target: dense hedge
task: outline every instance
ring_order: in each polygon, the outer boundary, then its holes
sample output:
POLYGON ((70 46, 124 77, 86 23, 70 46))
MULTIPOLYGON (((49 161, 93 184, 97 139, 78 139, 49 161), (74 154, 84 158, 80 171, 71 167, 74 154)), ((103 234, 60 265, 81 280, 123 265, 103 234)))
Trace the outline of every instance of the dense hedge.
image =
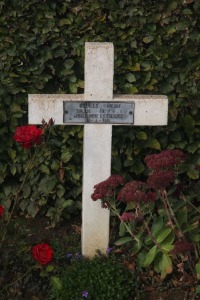
MULTIPOLYGON (((115 66, 114 93, 166 94, 169 98, 169 125, 165 127, 126 127, 115 127, 113 131, 113 148, 112 167, 114 173, 126 173, 128 177, 140 176, 145 173, 145 168, 142 162, 145 154, 167 148, 179 148, 190 154, 187 168, 189 179, 198 179, 199 171, 195 169, 195 165, 200 164, 199 154, 200 150, 200 101, 200 55, 200 0, 163 0, 123 0, 119 1, 107 0, 95 0, 81 1, 59 0, 55 1, 41 0, 9 0, 0 2, 0 64, 1 68, 0 97, 0 181, 1 185, 0 196, 3 202, 9 207, 8 199, 12 194, 12 186, 22 172, 21 166, 26 157, 26 152, 17 147, 13 142, 12 137, 16 127, 23 124, 27 124, 27 94, 32 93, 84 93, 84 43, 88 41, 113 42, 115 47, 115 66)), ((25 202, 22 208, 34 214, 33 206, 40 200, 40 204, 51 217, 59 216, 63 209, 63 201, 72 200, 64 212, 67 216, 80 205, 79 201, 81 197, 82 143, 82 130, 80 126, 66 128, 59 126, 54 131, 53 156, 49 152, 44 158, 40 169, 42 173, 38 175, 38 184, 44 187, 39 198, 32 201, 30 209, 30 201, 31 189, 23 195, 25 202), (45 181, 54 180, 55 184, 50 198, 45 194, 45 181), (60 166, 64 167, 65 173, 65 180, 59 176, 60 166), (50 209, 43 205, 48 201, 50 209)))

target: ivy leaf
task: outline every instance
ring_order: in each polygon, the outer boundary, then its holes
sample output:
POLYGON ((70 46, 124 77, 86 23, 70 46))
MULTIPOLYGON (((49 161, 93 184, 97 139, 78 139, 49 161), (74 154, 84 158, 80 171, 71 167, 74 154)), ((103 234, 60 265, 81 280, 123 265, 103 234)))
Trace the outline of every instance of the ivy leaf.
POLYGON ((136 79, 134 75, 135 74, 129 73, 126 75, 126 79, 129 80, 127 81, 131 83, 136 81, 136 79))
POLYGON ((199 171, 194 169, 189 169, 187 172, 187 174, 189 178, 194 180, 199 179, 199 171))
POLYGON ((148 139, 146 145, 146 147, 151 148, 158 150, 162 149, 161 148, 160 144, 157 139, 148 139))
POLYGON ((61 158, 62 162, 66 163, 72 158, 72 154, 69 149, 65 149, 61 156, 61 158))
POLYGON ((154 37, 150 35, 145 37, 144 36, 143 41, 145 43, 149 43, 154 40, 154 37))
POLYGON ((137 138, 141 140, 146 140, 147 138, 147 134, 143 131, 139 131, 136 135, 137 138))

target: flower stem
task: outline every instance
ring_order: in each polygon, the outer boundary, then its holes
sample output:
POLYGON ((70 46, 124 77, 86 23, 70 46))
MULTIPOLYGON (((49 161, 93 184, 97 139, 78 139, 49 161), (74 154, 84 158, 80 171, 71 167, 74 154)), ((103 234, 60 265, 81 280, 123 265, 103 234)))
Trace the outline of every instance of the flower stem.
POLYGON ((164 205, 165 210, 167 215, 170 227, 172 228, 175 233, 176 233, 176 230, 170 214, 167 203, 166 198, 167 200, 167 195, 166 190, 163 190, 161 193, 161 199, 164 205))

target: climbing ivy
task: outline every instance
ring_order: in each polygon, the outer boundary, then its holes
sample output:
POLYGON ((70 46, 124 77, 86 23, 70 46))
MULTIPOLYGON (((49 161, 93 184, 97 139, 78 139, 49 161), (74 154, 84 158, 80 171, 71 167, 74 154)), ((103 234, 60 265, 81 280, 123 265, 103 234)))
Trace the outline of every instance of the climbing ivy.
MULTIPOLYGON (((12 137, 16 127, 27 123, 27 95, 33 93, 84 93, 84 45, 86 41, 95 42, 113 42, 115 49, 115 62, 114 93, 147 94, 166 94, 169 99, 169 121, 166 127, 125 127, 115 126, 113 132, 113 148, 112 165, 113 173, 121 173, 130 178, 146 175, 143 161, 144 155, 166 148, 180 148, 189 154, 187 171, 189 179, 198 179, 199 173, 194 167, 200 163, 199 153, 200 149, 200 142, 199 138, 200 130, 200 93, 198 88, 200 84, 200 27, 200 2, 196 0, 161 1, 149 0, 90 0, 86 1, 58 0, 54 1, 42 0, 25 1, 21 0, 0 1, 0 66, 1 70, 0 79, 0 184, 0 196, 5 202, 6 196, 4 186, 9 186, 21 173, 21 165, 26 158, 26 152, 21 153, 20 149, 14 143, 12 137)), ((50 152, 44 159, 44 164, 41 170, 43 177, 36 184, 40 184, 52 176, 55 180, 54 197, 48 196, 48 202, 44 201, 41 212, 50 216, 55 216, 56 207, 60 205, 57 217, 62 213, 67 217, 80 206, 81 195, 82 151, 83 128, 79 126, 56 126, 54 133, 54 140, 52 144, 53 157, 50 152), (62 197, 71 201, 68 209, 62 207, 62 197)), ((32 189, 34 184, 30 183, 32 189)))

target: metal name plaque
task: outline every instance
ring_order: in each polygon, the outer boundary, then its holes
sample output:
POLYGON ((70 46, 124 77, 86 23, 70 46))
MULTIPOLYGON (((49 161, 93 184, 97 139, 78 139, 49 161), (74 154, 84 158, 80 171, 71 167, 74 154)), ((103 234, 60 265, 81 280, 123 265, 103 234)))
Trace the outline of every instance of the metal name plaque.
POLYGON ((64 108, 63 123, 85 124, 89 123, 102 124, 134 124, 134 112, 135 102, 118 102, 114 101, 110 102, 92 101, 64 101, 63 104, 64 108))

